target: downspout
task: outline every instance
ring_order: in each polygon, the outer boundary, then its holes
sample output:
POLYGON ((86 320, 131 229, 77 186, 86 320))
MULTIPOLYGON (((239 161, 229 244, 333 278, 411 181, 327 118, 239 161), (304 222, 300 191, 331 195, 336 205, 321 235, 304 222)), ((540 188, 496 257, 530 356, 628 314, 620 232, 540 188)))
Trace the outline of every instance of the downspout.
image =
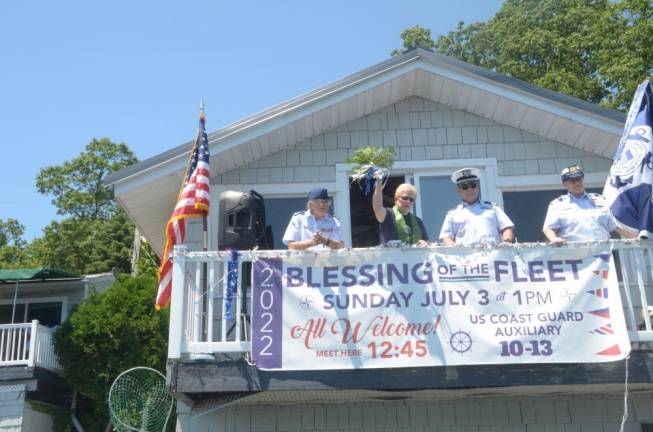
POLYGON ((16 307, 17 297, 19 282, 17 279, 16 283, 14 297, 13 301, 12 314, 11 324, 14 324, 15 322, 15 315, 16 307))
POLYGON ((77 391, 76 388, 73 392, 71 406, 71 415, 72 423, 77 432, 85 432, 81 424, 76 417, 75 413, 76 411, 76 407, 77 391))

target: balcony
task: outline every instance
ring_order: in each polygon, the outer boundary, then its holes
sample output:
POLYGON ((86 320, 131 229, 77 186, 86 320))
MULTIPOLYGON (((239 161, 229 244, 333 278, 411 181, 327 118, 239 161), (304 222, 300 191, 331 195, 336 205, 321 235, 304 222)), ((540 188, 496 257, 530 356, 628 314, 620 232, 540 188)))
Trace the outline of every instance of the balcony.
POLYGON ((12 324, 4 324, 0 325, 0 367, 11 366, 25 366, 29 368, 39 367, 61 375, 63 370, 54 352, 53 341, 53 337, 54 329, 43 326, 39 324, 38 320, 35 320, 30 323, 12 324))
MULTIPOLYGON (((286 370, 261 370, 252 365, 250 313, 252 309, 249 285, 251 262, 260 258, 297 256, 304 254, 315 256, 316 252, 272 251, 241 251, 238 267, 238 282, 232 301, 234 314, 229 320, 223 313, 230 255, 226 252, 190 252, 183 247, 175 249, 169 343, 168 387, 179 398, 195 401, 210 398, 226 401, 241 398, 255 400, 293 401, 324 400, 336 394, 341 401, 343 397, 377 399, 435 397, 443 391, 471 394, 518 393, 520 388, 538 386, 538 391, 544 393, 609 392, 623 390, 627 363, 631 390, 652 388, 653 353, 648 350, 653 334, 649 313, 653 294, 653 241, 613 241, 600 243, 612 249, 628 335, 633 349, 627 362, 507 364, 412 367, 397 367, 390 369, 286 370), (204 275, 210 283, 203 285, 204 275), (298 394, 287 390, 302 390, 298 394)), ((343 250, 330 253, 360 258, 366 254, 383 255, 394 249, 373 248, 343 250)), ((434 247, 433 252, 462 251, 474 249, 434 247)), ((537 246, 545 249, 554 247, 541 245, 515 245, 514 249, 527 250, 537 246)), ((554 250, 562 251, 588 245, 570 244, 554 250)))

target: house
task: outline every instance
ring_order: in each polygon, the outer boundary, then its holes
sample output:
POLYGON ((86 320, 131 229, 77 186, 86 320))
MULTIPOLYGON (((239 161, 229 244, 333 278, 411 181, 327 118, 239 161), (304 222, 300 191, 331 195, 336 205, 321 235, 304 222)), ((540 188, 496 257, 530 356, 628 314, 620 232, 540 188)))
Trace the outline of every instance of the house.
MULTIPOLYGON (((273 226, 275 247, 281 249, 281 236, 292 213, 305 207, 305 193, 313 187, 326 187, 333 196, 335 214, 342 223, 347 247, 373 246, 378 234, 367 203, 358 186, 350 183, 351 164, 346 161, 358 147, 373 145, 396 148, 396 161, 390 173, 392 183, 411 182, 417 186, 416 214, 422 217, 432 239, 438 234, 445 213, 458 201, 449 177, 454 170, 471 165, 482 171, 481 196, 502 206, 515 222, 520 242, 542 241, 541 227, 549 201, 561 193, 560 169, 578 163, 584 167, 587 188, 602 188, 625 122, 625 115, 444 56, 417 48, 210 133, 212 211, 208 219, 210 252, 218 250, 219 197, 222 192, 255 190, 264 196, 268 224, 273 226)), ((247 309, 231 327, 219 310, 224 303, 220 287, 210 289, 207 303, 196 282, 202 278, 196 262, 216 260, 215 256, 179 252, 175 264, 178 268, 173 288, 167 385, 178 400, 178 431, 267 430, 374 430, 565 431, 617 429, 623 413, 626 362, 519 365, 481 365, 379 369, 275 371, 261 370, 247 362, 250 348, 247 309)), ((151 245, 161 253, 165 242, 164 227, 175 202, 191 146, 190 142, 138 163, 108 177, 117 198, 151 245)), ((620 273, 622 290, 628 293, 629 333, 632 342, 653 341, 647 310, 652 278, 638 260, 648 259, 646 242, 620 246, 620 273), (644 316, 644 327, 640 332, 634 317, 644 316)), ((647 350, 633 350, 628 362, 629 416, 625 431, 652 430, 653 406, 650 368, 653 360, 647 350)), ((186 244, 191 252, 203 248, 200 223, 189 225, 186 244)), ((249 306, 249 297, 238 290, 236 307, 239 312, 249 306)), ((209 272, 221 270, 211 263, 209 272)))
POLYGON ((63 371, 54 352, 52 337, 55 327, 64 321, 75 306, 79 304, 93 291, 101 291, 109 287, 114 281, 113 273, 81 276, 53 269, 31 269, 0 270, 0 431, 51 431, 55 412, 69 417, 72 392, 65 383, 62 376, 63 371))

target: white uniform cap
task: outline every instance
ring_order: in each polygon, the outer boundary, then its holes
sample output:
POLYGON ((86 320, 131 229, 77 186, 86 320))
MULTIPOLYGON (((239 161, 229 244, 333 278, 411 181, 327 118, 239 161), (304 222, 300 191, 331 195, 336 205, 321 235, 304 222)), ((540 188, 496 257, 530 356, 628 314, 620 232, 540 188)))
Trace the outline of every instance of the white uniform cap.
POLYGON ((476 168, 463 168, 456 171, 452 174, 451 179, 454 184, 462 183, 468 181, 480 181, 480 170, 476 168))
POLYGON ((561 172, 561 177, 563 182, 572 179, 580 178, 584 177, 584 173, 579 165, 573 165, 563 169, 561 172))

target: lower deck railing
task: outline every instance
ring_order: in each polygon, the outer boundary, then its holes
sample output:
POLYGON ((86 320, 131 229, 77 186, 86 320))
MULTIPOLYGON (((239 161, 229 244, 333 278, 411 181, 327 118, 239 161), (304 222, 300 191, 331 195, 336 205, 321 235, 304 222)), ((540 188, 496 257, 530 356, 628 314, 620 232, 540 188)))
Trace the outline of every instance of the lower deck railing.
POLYGON ((61 372, 62 368, 54 352, 53 339, 53 329, 41 325, 35 320, 30 323, 10 324, 4 324, 0 325, 0 367, 5 366, 15 366, 22 365, 30 367, 39 366, 57 372, 61 372))
MULTIPOLYGON (((233 316, 224 317, 223 310, 229 278, 229 262, 232 255, 228 252, 190 252, 183 246, 175 247, 168 358, 179 358, 201 354, 232 353, 246 353, 251 351, 249 320, 250 303, 249 276, 252 261, 260 257, 280 257, 305 253, 294 251, 244 251, 239 253, 236 291, 232 301, 233 316)), ((632 342, 653 342, 653 332, 650 315, 653 310, 653 241, 611 240, 629 337, 632 342)), ((383 253, 383 249, 351 249, 334 252, 348 254, 383 253)), ((569 244, 561 247, 574 248, 576 244, 569 244)), ((532 247, 532 245, 515 245, 514 247, 532 247)))

